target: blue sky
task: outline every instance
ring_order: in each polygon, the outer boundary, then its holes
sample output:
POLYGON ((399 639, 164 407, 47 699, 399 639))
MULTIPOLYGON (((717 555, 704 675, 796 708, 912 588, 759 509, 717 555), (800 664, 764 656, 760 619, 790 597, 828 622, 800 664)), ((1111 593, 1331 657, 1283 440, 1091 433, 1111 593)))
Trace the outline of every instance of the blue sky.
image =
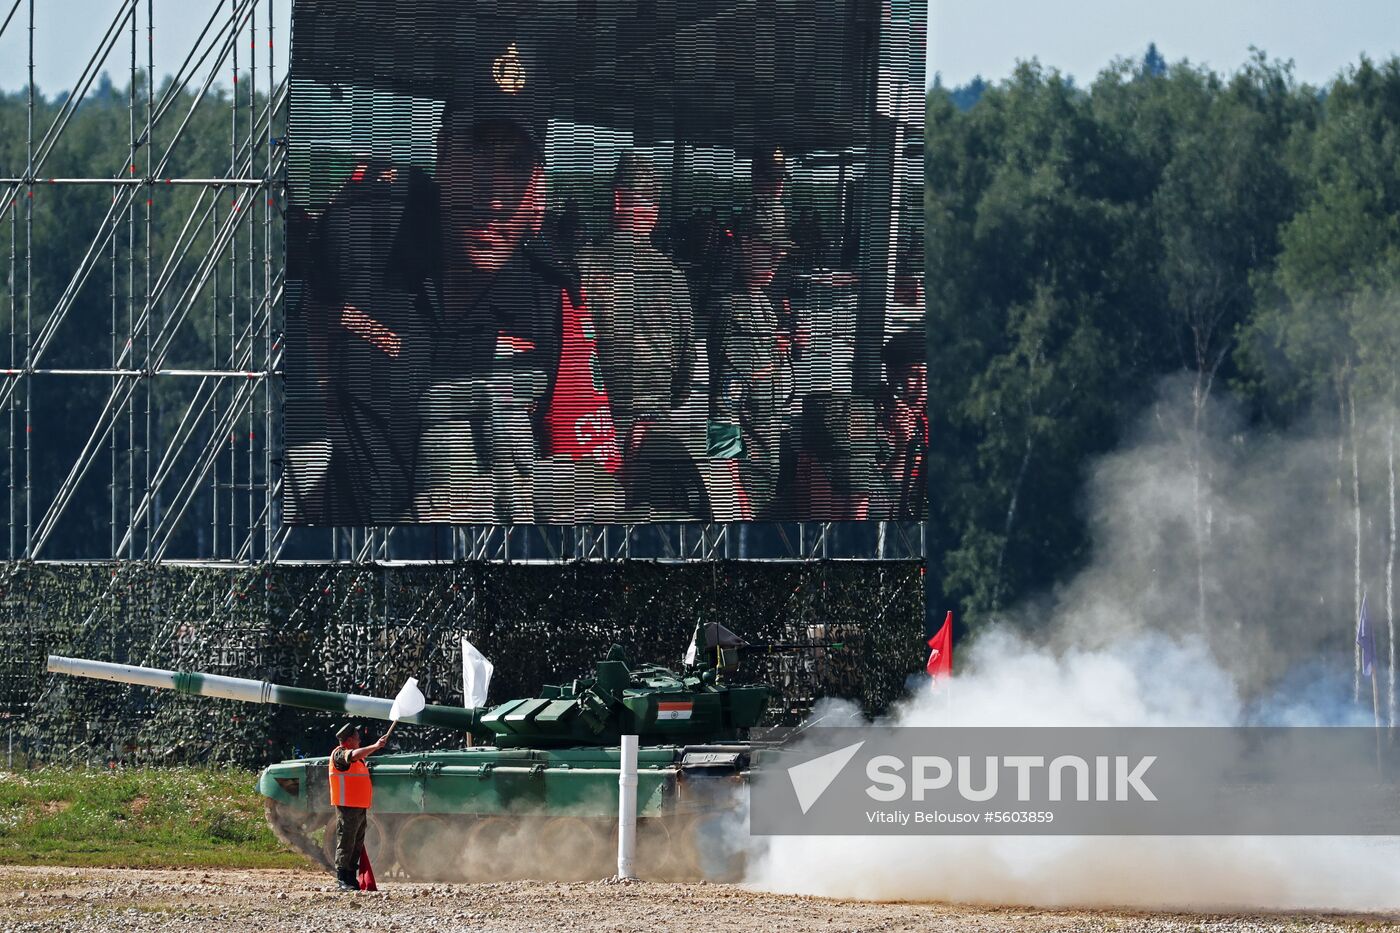
MULTIPOLYGON (((977 74, 993 79, 1007 76, 1018 59, 1036 57, 1086 83, 1116 55, 1137 56, 1154 40, 1172 62, 1184 57, 1226 71, 1244 62, 1251 44, 1263 48, 1273 57, 1295 60, 1300 80, 1322 84, 1364 52, 1377 59, 1400 53, 1400 0, 1072 0, 929 0, 930 72, 941 71, 946 85, 963 84, 977 74)), ((47 92, 71 88, 121 0, 36 0, 36 82, 47 92)), ((173 72, 212 10, 229 8, 229 0, 155 0, 155 64, 158 73, 173 72)), ((24 3, 0 41, 0 90, 14 90, 25 86, 25 7, 24 3)), ((282 66, 286 60, 287 0, 276 0, 273 21, 279 40, 275 55, 282 66)), ((125 35, 107 66, 117 83, 124 83, 130 60, 130 39, 125 35)), ((260 83, 265 62, 266 12, 258 18, 260 83)), ((143 62, 145 38, 143 18, 138 45, 143 62)), ((11 3, 0 0, 0 17, 7 13, 11 3)))
MULTIPOLYGON (((123 0, 35 0, 35 82, 46 94, 72 88, 116 13, 125 7, 123 0)), ((222 10, 226 15, 233 5, 229 0, 153 0, 154 42, 154 64, 157 75, 173 74, 214 12, 222 10)), ((14 20, 0 37, 0 90, 13 91, 27 86, 27 0, 23 1, 14 20)), ((260 3, 256 23, 258 45, 257 54, 259 90, 266 83, 267 19, 270 6, 277 48, 272 51, 279 72, 285 70, 290 3, 286 0, 260 3)), ((131 42, 128 26, 105 65, 114 82, 124 87, 130 70, 131 42)), ((146 1, 138 2, 137 62, 144 71, 146 60, 146 1)), ((240 69, 246 71, 251 37, 245 29, 239 51, 240 69)), ((0 22, 8 12, 13 0, 0 0, 0 22)), ((225 87, 231 82, 228 73, 217 76, 225 87)))
POLYGON ((1139 56, 1153 41, 1170 62, 1184 58, 1228 72, 1245 61, 1253 44, 1275 58, 1294 61, 1299 80, 1315 85, 1324 84, 1364 52, 1376 60, 1400 53, 1400 0, 1072 0, 929 0, 929 76, 941 72, 945 86, 961 85, 979 74, 991 80, 1007 76, 1018 60, 1033 58, 1072 75, 1085 85, 1116 56, 1139 56))

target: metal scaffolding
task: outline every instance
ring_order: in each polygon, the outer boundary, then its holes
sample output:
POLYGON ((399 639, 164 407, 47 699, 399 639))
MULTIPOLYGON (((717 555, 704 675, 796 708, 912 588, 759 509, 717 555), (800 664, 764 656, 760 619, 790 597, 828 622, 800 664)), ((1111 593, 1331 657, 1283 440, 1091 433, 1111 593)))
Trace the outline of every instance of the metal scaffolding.
POLYGON ((193 504, 203 496, 212 527, 189 556, 248 562, 275 557, 281 530, 275 515, 276 430, 282 264, 276 253, 284 157, 277 131, 285 117, 286 83, 276 81, 275 0, 217 3, 175 75, 156 93, 154 0, 123 0, 47 127, 36 126, 35 1, 16 0, 0 28, 0 41, 16 21, 27 27, 26 139, 23 166, 1 166, 0 222, 10 218, 9 361, 0 384, 0 402, 8 411, 9 559, 32 561, 55 556, 53 542, 81 491, 106 461, 110 499, 108 546, 100 558, 160 562, 168 557, 193 504), (112 174, 104 177, 65 177, 50 168, 55 152, 121 44, 128 44, 127 139, 104 139, 112 174), (48 245, 35 237, 36 199, 90 186, 109 187, 112 199, 85 244, 55 301, 43 307, 36 301, 34 265, 48 245), (92 419, 85 439, 70 455, 57 484, 36 495, 34 406, 38 398, 70 395, 72 380, 102 387, 95 413, 74 408, 67 417, 92 419), (109 363, 105 366, 62 366, 49 363, 65 343, 91 350, 101 342, 89 328, 75 334, 74 308, 104 276, 110 283, 109 363), (231 77, 227 164, 219 175, 188 178, 177 170, 213 141, 190 132, 197 115, 225 102, 210 90, 225 72, 231 77), (195 193, 175 228, 155 227, 155 200, 182 188, 195 193), (184 359, 193 316, 214 323, 199 359, 184 359), (178 420, 161 425, 156 399, 179 401, 178 420), (241 451, 227 441, 236 431, 262 439, 241 451), (265 38, 264 63, 256 57, 265 38))

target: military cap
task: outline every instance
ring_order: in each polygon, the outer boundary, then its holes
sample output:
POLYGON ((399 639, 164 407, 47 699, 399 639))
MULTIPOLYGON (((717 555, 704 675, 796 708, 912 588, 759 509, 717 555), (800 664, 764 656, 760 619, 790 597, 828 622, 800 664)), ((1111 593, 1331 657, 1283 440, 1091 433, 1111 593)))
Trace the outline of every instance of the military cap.
POLYGON ((644 155, 634 150, 627 150, 621 156, 613 176, 613 187, 630 191, 649 201, 659 202, 661 193, 661 182, 659 173, 654 163, 644 155))
POLYGON ((509 36, 498 38, 483 38, 475 61, 468 64, 462 77, 449 91, 443 114, 443 125, 459 132, 495 124, 515 127, 531 144, 542 161, 548 120, 548 105, 533 43, 525 37, 509 36))
POLYGON ((351 722, 347 722, 338 729, 335 734, 336 738, 342 741, 352 735, 358 733, 359 729, 356 723, 351 722))
POLYGON ((735 233, 742 237, 756 238, 782 250, 791 250, 794 245, 788 234, 785 210, 779 201, 763 201, 750 205, 736 220, 734 227, 735 233))

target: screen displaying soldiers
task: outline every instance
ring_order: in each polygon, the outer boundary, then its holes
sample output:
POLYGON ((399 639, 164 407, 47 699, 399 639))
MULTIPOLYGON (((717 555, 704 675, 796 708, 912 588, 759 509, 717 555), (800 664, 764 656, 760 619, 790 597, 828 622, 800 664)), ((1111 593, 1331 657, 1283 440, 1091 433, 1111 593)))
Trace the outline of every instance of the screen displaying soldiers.
POLYGON ((922 12, 915 3, 820 1, 795 6, 737 2, 405 3, 387 20, 379 3, 302 0, 295 10, 290 112, 284 507, 289 524, 338 525, 921 519, 929 440, 922 265, 922 12))

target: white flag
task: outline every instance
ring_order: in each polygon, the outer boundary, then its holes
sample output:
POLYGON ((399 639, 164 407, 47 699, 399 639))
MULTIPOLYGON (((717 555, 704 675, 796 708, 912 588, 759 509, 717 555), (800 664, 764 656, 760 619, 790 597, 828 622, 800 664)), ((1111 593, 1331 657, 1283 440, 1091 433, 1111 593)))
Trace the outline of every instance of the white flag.
POLYGON ((390 719, 396 722, 405 717, 415 715, 423 710, 426 704, 425 698, 417 686, 418 682, 416 678, 409 677, 391 705, 390 719))
POLYGON ((698 652, 698 644, 700 636, 700 625, 698 622, 694 634, 685 654, 683 662, 685 667, 690 667, 695 664, 698 652))
POLYGON ((485 706, 491 677, 495 666, 477 650, 464 636, 462 642, 462 656, 464 687, 464 706, 471 708, 485 706))

